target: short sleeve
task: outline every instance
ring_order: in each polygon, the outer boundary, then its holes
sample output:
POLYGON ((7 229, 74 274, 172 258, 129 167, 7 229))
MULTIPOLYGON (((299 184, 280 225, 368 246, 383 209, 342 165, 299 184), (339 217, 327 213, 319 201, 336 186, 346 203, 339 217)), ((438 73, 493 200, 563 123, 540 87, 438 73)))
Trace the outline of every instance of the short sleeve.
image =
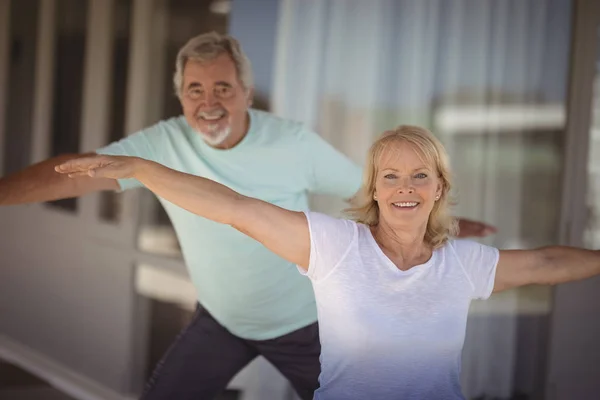
POLYGON ((492 294, 494 286, 497 265, 499 258, 499 250, 493 247, 481 244, 471 240, 453 240, 451 245, 461 266, 473 287, 473 299, 487 299, 492 294))
POLYGON ((345 155, 336 149, 317 134, 306 129, 302 134, 302 138, 305 154, 305 159, 309 161, 309 191, 314 193, 334 195, 346 199, 353 197, 359 189, 362 181, 362 169, 345 155))
MULTIPOLYGON (((104 147, 96 150, 96 154, 118 156, 130 156, 142 158, 154 161, 157 161, 154 153, 152 144, 148 137, 150 132, 155 128, 152 127, 133 134, 119 141, 111 143, 104 147)), ((131 189, 144 186, 136 179, 119 179, 118 182, 120 186, 121 190, 131 189)))
POLYGON ((357 226, 353 221, 335 218, 316 212, 304 212, 308 221, 310 236, 310 251, 309 266, 307 272, 299 268, 300 273, 308 276, 312 281, 317 282, 327 277, 348 254, 357 236, 357 226))

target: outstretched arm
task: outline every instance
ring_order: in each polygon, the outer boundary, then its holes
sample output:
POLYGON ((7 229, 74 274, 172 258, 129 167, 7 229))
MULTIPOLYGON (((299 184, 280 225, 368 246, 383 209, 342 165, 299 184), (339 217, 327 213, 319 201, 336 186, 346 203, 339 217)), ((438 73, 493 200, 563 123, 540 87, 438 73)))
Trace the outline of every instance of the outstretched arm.
POLYGON ((585 279, 600 274, 600 251, 596 251, 562 246, 553 246, 532 250, 501 250, 497 268, 494 287, 494 292, 510 289, 515 287, 533 284, 552 285, 585 279))
POLYGON ((108 179, 91 179, 87 176, 76 179, 68 179, 64 176, 57 175, 54 171, 54 165, 79 157, 90 156, 91 154, 84 155, 74 154, 64 154, 35 164, 5 177, 0 177, 0 206, 41 202, 67 198, 78 197, 92 192, 104 190, 119 190, 119 185, 116 181, 108 179))
POLYGON ((260 242, 276 254, 307 269, 310 251, 310 240, 307 220, 303 213, 290 211, 260 200, 244 196, 218 183, 208 179, 176 171, 151 161, 144 160, 140 158, 120 156, 97 156, 71 160, 57 166, 55 171, 74 177, 86 175, 95 178, 103 178, 120 179, 133 178, 138 180, 157 195, 195 214, 217 222, 229 225, 260 242))

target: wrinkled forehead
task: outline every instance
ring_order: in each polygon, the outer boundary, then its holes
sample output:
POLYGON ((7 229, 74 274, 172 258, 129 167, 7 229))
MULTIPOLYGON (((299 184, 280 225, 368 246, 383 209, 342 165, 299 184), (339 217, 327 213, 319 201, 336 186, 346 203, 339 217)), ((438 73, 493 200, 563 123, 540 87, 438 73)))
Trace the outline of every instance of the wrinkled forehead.
POLYGON ((185 63, 183 69, 183 78, 185 83, 195 82, 204 83, 212 83, 215 81, 229 81, 233 82, 238 80, 238 75, 236 67, 233 61, 229 55, 225 53, 221 53, 215 57, 209 58, 202 60, 194 58, 189 58, 185 63))
POLYGON ((433 156, 429 154, 418 145, 402 140, 404 141, 395 141, 386 143, 382 149, 378 158, 376 161, 378 171, 385 168, 408 169, 414 169, 422 167, 425 167, 433 171, 437 170, 435 161, 433 156))

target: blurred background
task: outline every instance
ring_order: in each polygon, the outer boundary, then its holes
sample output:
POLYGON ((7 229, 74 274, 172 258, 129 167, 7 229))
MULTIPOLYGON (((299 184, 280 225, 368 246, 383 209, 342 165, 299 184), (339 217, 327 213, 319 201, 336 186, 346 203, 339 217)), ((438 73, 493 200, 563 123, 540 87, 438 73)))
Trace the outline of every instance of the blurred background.
MULTIPOLYGON (((425 125, 441 138, 450 153, 457 185, 456 215, 485 221, 498 227, 498 234, 482 242, 501 248, 527 248, 559 243, 600 249, 600 2, 594 0, 19 0, 0 0, 0 176, 54 155, 90 151, 181 112, 171 81, 177 50, 191 37, 211 30, 228 33, 240 40, 252 63, 256 82, 256 107, 309 124, 335 146, 362 165, 369 143, 383 130, 407 123, 425 125)), ((173 229, 156 198, 142 189, 118 194, 106 193, 44 204, 0 208, 0 399, 132 399, 137 397, 152 368, 190 317, 196 301, 173 229)), ((552 287, 528 287, 503 293, 472 305, 463 357, 462 385, 468 399, 600 399, 600 279, 552 287)), ((222 399, 261 400, 295 399, 292 389, 271 365, 259 358, 234 378, 222 399)), ((337 214, 344 205, 338 200, 322 196, 311 199, 316 210, 337 214)))

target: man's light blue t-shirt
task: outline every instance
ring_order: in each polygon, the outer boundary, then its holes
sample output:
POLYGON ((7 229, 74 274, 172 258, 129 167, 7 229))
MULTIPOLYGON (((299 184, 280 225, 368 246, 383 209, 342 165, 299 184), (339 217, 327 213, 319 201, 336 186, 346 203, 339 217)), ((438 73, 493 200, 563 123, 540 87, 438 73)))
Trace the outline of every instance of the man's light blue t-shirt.
MULTIPOLYGON (((166 120, 98 150, 98 154, 135 156, 154 161, 180 171, 208 178, 223 184, 244 195, 264 200, 290 210, 308 211, 308 193, 332 194, 345 198, 353 197, 361 185, 361 169, 346 157, 301 123, 283 119, 262 111, 250 110, 250 128, 242 141, 232 149, 222 150, 211 147, 189 126, 183 116, 166 120)), ((178 237, 191 279, 197 290, 199 302, 225 327, 234 334, 242 338, 262 340, 278 337, 315 322, 317 317, 314 295, 310 281, 298 273, 295 265, 277 256, 259 243, 229 226, 216 223, 193 214, 163 199, 159 199, 170 217, 178 237)), ((143 186, 137 180, 119 180, 122 190, 143 186)))

